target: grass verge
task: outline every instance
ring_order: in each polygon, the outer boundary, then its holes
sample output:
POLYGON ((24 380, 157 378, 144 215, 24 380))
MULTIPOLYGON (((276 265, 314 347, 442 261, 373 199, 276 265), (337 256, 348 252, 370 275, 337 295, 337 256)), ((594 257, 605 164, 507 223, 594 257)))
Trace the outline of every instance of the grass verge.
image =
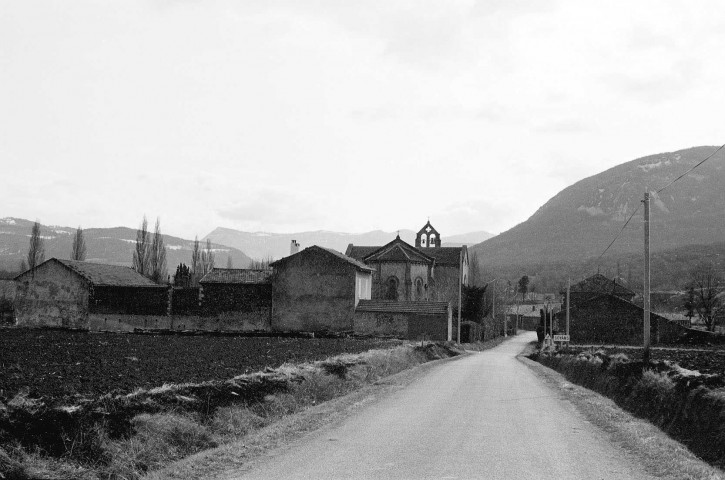
MULTIPOLYGON (((296 413, 337 398, 422 363, 458 355, 464 352, 448 344, 429 343, 422 345, 407 345, 355 354, 343 354, 326 360, 296 365, 286 364, 276 369, 235 378, 225 382, 206 382, 202 384, 171 385, 149 390, 141 390, 125 396, 105 397, 91 404, 45 410, 35 405, 24 405, 21 399, 4 412, 3 426, 18 432, 24 426, 34 431, 42 429, 49 419, 59 419, 59 423, 45 432, 47 444, 58 450, 53 454, 46 449, 16 445, 0 452, 0 474, 7 478, 108 479, 138 479, 180 459, 219 446, 234 444, 252 435, 259 434, 263 439, 265 429, 296 413)), ((186 470, 179 478, 192 478, 186 470)), ((308 426, 316 422, 303 422, 308 426)))
MULTIPOLYGON (((538 373, 566 399, 570 401, 590 421, 610 435, 613 441, 644 460, 647 470, 657 477, 676 479, 725 479, 725 472, 713 465, 709 465, 681 443, 667 435, 656 424, 667 430, 677 424, 667 415, 663 415, 662 411, 674 411, 683 406, 673 399, 679 382, 666 374, 650 370, 643 373, 640 365, 640 375, 625 381, 621 373, 628 368, 627 359, 620 357, 606 361, 592 359, 575 361, 538 357, 536 362, 522 355, 520 359, 538 373), (619 372, 620 376, 611 374, 612 370, 619 372), (587 388, 572 384, 584 384, 587 388), (634 414, 647 419, 637 418, 634 414)), ((723 447, 723 439, 715 439, 716 446, 723 447)), ((703 430, 700 435, 704 438, 710 434, 703 430)))

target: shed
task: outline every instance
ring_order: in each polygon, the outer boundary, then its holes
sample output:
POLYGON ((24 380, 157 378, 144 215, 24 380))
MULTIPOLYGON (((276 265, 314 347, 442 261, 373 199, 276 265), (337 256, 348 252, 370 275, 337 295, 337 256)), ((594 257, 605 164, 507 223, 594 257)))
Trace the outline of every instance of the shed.
POLYGON ((15 305, 16 325, 21 326, 47 326, 89 329, 89 315, 99 314, 146 315, 166 315, 168 307, 168 286, 157 284, 128 267, 52 258, 32 269, 16 276, 17 290, 15 305))
POLYGON ((372 269, 363 263, 334 250, 318 246, 312 246, 272 263, 273 273, 273 302, 272 329, 279 331, 352 331, 355 308, 359 300, 371 298, 372 269))
POLYGON ((272 270, 266 269, 230 269, 214 268, 199 281, 201 288, 200 294, 202 311, 210 314, 226 312, 242 312, 263 311, 268 312, 271 307, 271 297, 272 287, 271 282, 272 270))
POLYGON ((361 300, 356 307, 354 321, 354 333, 362 335, 390 336, 415 340, 423 339, 446 341, 450 341, 452 337, 452 314, 450 302, 410 301, 373 300, 361 300))

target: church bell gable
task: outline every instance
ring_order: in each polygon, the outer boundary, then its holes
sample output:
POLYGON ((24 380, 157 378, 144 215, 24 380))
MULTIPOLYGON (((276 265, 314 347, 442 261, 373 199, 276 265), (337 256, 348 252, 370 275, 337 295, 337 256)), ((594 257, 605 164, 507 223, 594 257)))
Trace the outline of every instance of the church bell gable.
POLYGON ((430 224, 430 220, 426 224, 417 234, 415 242, 415 248, 441 248, 441 240, 440 235, 434 227, 430 224))

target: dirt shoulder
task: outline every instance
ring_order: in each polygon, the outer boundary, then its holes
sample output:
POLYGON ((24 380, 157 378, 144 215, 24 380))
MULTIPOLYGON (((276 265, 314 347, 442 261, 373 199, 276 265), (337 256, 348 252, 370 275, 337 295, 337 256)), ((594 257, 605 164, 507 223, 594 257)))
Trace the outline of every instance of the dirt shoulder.
POLYGON ((274 449, 283 448, 302 438, 309 433, 342 420, 356 411, 405 387, 441 363, 455 361, 467 356, 460 356, 431 361, 390 376, 344 396, 307 408, 300 412, 288 416, 268 426, 245 437, 240 441, 202 452, 182 460, 162 470, 150 474, 146 478, 155 480, 168 479, 190 479, 197 478, 232 479, 251 468, 256 460, 274 449))
POLYGON ((647 471, 653 475, 666 479, 725 479, 725 472, 702 461, 684 446, 668 436, 658 428, 647 421, 638 418, 618 407, 614 401, 590 390, 571 383, 561 374, 524 356, 533 351, 531 346, 517 358, 526 365, 563 399, 570 403, 616 445, 640 458, 647 471))

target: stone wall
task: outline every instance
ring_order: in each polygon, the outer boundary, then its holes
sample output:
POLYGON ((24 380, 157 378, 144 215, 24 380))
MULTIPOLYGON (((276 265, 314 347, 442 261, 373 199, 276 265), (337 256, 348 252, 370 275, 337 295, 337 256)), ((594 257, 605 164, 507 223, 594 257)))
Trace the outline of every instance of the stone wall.
POLYGON ((459 268, 450 266, 436 266, 434 274, 433 297, 429 300, 438 301, 450 302, 453 309, 457 310, 459 303, 459 268))
POLYGON ((146 330, 191 331, 226 332, 241 332, 270 331, 270 319, 268 310, 261 312, 233 312, 223 313, 213 316, 176 315, 166 316, 141 315, 103 314, 88 314, 88 324, 91 331, 101 331, 132 332, 137 329, 146 330))
POLYGON ((227 312, 252 312, 269 311, 271 304, 272 288, 271 284, 224 284, 211 283, 202 285, 200 290, 201 306, 203 314, 212 315, 227 312))
POLYGON ((275 267, 275 279, 273 291, 273 302, 272 329, 279 331, 351 331, 353 327, 353 317, 355 305, 355 266, 325 252, 309 249, 291 257, 275 267))
POLYGON ((91 289, 91 295, 89 299, 89 309, 90 313, 103 314, 146 315, 164 315, 168 314, 169 290, 166 286, 136 287, 106 286, 99 286, 91 289))
POLYGON ((354 333, 362 335, 391 336, 397 338, 416 340, 424 339, 429 340, 444 341, 451 340, 450 334, 451 330, 451 319, 450 314, 432 315, 424 315, 412 313, 396 312, 367 312, 357 311, 354 317, 354 333))
POLYGON ((33 277, 29 274, 17 283, 17 292, 15 302, 15 313, 16 325, 24 327, 45 327, 88 328, 88 311, 89 287, 85 281, 77 275, 56 262, 46 262, 37 268, 33 277))

